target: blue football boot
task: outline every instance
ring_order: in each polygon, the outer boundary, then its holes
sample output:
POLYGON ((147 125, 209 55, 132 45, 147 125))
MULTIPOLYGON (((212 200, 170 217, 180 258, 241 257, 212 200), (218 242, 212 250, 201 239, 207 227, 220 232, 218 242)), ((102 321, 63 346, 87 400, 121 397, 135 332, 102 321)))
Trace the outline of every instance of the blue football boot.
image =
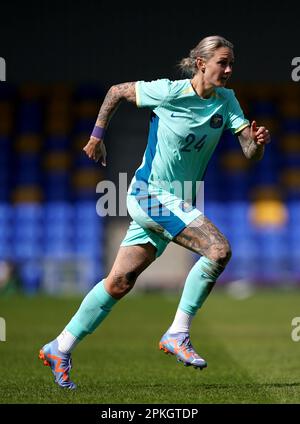
POLYGON ((207 366, 207 362, 196 353, 191 343, 190 338, 188 333, 183 333, 171 334, 167 331, 160 340, 159 345, 160 350, 162 350, 166 353, 174 354, 179 362, 183 362, 185 366, 194 366, 194 368, 198 368, 201 370, 207 366))
POLYGON ((57 340, 53 340, 53 341, 47 344, 40 350, 39 355, 39 359, 43 360, 44 366, 50 366, 55 378, 55 382, 61 387, 69 389, 76 389, 76 385, 70 380, 69 376, 72 366, 71 354, 62 353, 58 349, 58 344, 57 340))

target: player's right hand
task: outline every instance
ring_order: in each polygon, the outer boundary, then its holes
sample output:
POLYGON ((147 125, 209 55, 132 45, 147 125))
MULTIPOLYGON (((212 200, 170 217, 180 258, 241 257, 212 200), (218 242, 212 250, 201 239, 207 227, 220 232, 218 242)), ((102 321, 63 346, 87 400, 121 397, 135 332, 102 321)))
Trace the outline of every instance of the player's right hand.
POLYGON ((101 160, 101 164, 106 167, 106 157, 107 153, 106 152, 106 148, 103 141, 91 136, 89 141, 83 149, 90 159, 96 160, 94 161, 98 163, 100 159, 101 160))

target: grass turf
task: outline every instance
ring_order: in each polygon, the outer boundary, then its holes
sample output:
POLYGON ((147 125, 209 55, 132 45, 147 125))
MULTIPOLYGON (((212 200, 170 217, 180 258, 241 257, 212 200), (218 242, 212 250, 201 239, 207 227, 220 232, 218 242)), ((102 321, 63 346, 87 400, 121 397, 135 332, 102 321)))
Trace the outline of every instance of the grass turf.
POLYGON ((0 298, 0 316, 5 317, 7 330, 6 342, 0 342, 0 403, 49 403, 146 404, 170 403, 174 404, 207 403, 300 403, 300 377, 299 366, 300 342, 293 342, 291 336, 291 321, 296 316, 300 316, 300 291, 257 291, 249 298, 242 300, 233 299, 224 291, 216 289, 194 320, 191 333, 192 344, 208 362, 208 368, 202 371, 185 367, 173 357, 165 355, 158 350, 159 339, 170 323, 176 310, 179 295, 150 294, 139 294, 129 295, 118 304, 102 326, 80 344, 73 354, 72 378, 79 386, 75 392, 64 391, 54 384, 51 371, 37 359, 39 348, 58 334, 79 306, 81 299, 52 298, 40 296, 31 298, 21 297, 0 298))

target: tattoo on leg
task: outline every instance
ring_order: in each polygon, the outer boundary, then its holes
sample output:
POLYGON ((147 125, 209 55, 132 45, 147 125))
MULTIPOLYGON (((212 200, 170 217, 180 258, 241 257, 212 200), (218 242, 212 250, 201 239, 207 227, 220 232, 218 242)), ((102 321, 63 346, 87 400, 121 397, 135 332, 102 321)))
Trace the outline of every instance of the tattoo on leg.
POLYGON ((200 217, 195 220, 178 235, 174 238, 174 242, 195 252, 201 255, 203 255, 219 263, 220 265, 225 266, 230 258, 230 250, 229 243, 221 232, 216 228, 214 224, 205 217, 200 217))

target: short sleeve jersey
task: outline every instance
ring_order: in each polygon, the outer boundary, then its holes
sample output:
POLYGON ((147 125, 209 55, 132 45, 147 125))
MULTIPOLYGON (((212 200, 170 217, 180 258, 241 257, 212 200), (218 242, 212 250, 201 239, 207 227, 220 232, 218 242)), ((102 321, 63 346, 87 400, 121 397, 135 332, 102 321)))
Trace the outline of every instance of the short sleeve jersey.
POLYGON ((148 142, 141 166, 136 172, 134 180, 142 180, 151 185, 159 186, 160 182, 167 182, 171 184, 175 181, 183 183, 187 181, 201 181, 209 161, 217 145, 224 130, 229 129, 235 134, 250 124, 245 118, 233 90, 224 88, 216 88, 214 94, 208 99, 202 98, 195 92, 189 79, 171 81, 167 79, 160 79, 151 82, 139 81, 136 84, 137 107, 149 107, 153 112, 150 123, 148 142))

